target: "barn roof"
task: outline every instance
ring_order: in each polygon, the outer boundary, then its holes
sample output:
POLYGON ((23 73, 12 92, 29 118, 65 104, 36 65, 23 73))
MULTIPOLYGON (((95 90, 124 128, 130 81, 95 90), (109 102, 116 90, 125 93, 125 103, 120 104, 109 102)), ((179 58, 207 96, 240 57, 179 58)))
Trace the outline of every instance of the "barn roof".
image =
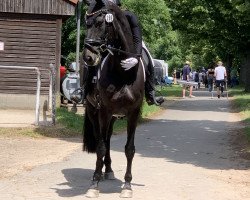
POLYGON ((35 0, 22 0, 22 3, 20 3, 20 0, 0 0, 1 1, 0 6, 0 14, 3 13, 8 13, 29 14, 49 15, 66 16, 75 15, 75 8, 78 2, 78 0, 45 0, 41 1, 35 0))

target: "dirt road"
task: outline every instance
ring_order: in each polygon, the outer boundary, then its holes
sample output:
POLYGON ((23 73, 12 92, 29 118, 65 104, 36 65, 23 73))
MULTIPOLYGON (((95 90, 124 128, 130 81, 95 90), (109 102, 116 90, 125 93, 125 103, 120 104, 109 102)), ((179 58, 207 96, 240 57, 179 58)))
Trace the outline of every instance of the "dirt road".
MULTIPOLYGON (((138 126, 136 137, 136 153, 133 164, 133 180, 134 200, 155 200, 250 200, 250 161, 239 158, 233 147, 231 139, 237 129, 241 128, 237 113, 231 112, 229 101, 225 99, 210 99, 206 97, 199 97, 192 99, 180 99, 168 104, 167 109, 149 123, 138 126)), ((90 183, 95 164, 95 155, 82 152, 80 139, 72 140, 65 140, 45 139, 38 142, 30 140, 25 143, 25 148, 18 149, 19 142, 13 140, 12 146, 17 151, 11 151, 9 161, 6 154, 4 164, 1 156, 1 160, 0 199, 9 200, 31 200, 88 199, 84 196, 90 183), (7 175, 7 168, 16 168, 17 175, 7 175), (30 163, 28 168, 22 167, 27 159, 30 163), (14 156, 18 150, 20 154, 18 157, 14 156), (32 154, 27 154, 28 149, 32 154), (36 162, 32 163, 35 160, 41 160, 36 162)), ((124 149, 126 134, 112 137, 112 149, 113 169, 117 179, 113 181, 104 181, 100 183, 100 200, 118 199, 125 171, 126 161, 124 149)), ((8 144, 1 140, 0 150, 7 148, 8 144)))

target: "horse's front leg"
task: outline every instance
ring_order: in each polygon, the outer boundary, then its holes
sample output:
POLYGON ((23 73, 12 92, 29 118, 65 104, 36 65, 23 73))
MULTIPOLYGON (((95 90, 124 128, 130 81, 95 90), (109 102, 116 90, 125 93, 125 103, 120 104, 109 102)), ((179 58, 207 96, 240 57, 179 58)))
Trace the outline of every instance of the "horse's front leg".
POLYGON ((105 145, 106 143, 106 154, 104 159, 105 169, 105 173, 104 178, 108 180, 114 180, 115 178, 114 173, 111 166, 111 162, 112 162, 110 154, 110 141, 113 131, 113 126, 116 119, 116 117, 112 117, 111 121, 109 125, 108 133, 107 135, 105 145))
POLYGON ((103 140, 102 139, 98 141, 98 143, 96 151, 97 158, 96 163, 96 167, 91 184, 86 194, 87 197, 92 198, 97 198, 99 196, 99 192, 98 185, 100 181, 102 178, 103 159, 104 155, 105 157, 106 150, 105 145, 103 140))
POLYGON ((91 185, 86 195, 87 197, 91 198, 95 198, 99 196, 99 192, 98 185, 100 181, 102 178, 102 170, 104 163, 103 159, 106 154, 106 147, 105 143, 106 137, 108 131, 109 123, 110 125, 111 115, 105 110, 107 109, 100 109, 99 112, 98 120, 99 122, 99 130, 97 130, 96 138, 98 142, 97 144, 96 153, 97 156, 96 167, 91 185))
POLYGON ((125 153, 127 160, 127 167, 125 175, 125 183, 121 192, 120 197, 125 198, 132 198, 132 187, 131 189, 132 173, 131 171, 132 167, 132 163, 135 152, 135 147, 134 142, 135 132, 138 120, 140 113, 140 108, 138 108, 138 109, 132 112, 127 116, 128 120, 127 129, 127 142, 125 148, 125 153))

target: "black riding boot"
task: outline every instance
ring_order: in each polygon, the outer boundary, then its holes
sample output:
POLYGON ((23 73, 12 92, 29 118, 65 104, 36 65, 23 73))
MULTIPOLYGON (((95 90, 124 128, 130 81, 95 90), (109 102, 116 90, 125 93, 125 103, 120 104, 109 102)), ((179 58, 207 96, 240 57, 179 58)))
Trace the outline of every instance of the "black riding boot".
POLYGON ((80 89, 81 91, 81 97, 82 99, 77 98, 76 94, 71 96, 71 100, 75 102, 80 102, 82 100, 83 104, 85 99, 86 101, 86 97, 89 92, 92 91, 94 86, 93 85, 95 75, 96 77, 96 73, 95 69, 93 69, 89 70, 87 66, 81 66, 83 67, 83 71, 79 72, 81 73, 81 79, 80 84, 82 85, 80 89))
POLYGON ((155 93, 154 84, 152 79, 153 75, 152 77, 153 74, 146 76, 145 88, 145 92, 146 102, 149 104, 147 105, 152 105, 154 104, 158 106, 162 104, 164 102, 164 98, 162 96, 156 97, 155 98, 155 93))

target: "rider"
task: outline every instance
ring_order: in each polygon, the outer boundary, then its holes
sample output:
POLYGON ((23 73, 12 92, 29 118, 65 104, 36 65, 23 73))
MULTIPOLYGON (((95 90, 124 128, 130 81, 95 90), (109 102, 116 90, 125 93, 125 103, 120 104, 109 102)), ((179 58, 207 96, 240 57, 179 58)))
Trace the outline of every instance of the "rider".
MULTIPOLYGON (((155 97, 154 78, 154 67, 152 62, 149 62, 148 67, 149 68, 144 70, 146 70, 146 72, 145 93, 146 101, 149 105, 153 105, 153 104, 157 105, 161 105, 164 101, 163 97, 155 97)), ((130 25, 133 38, 134 45, 136 50, 136 53, 141 55, 143 47, 142 46, 142 36, 141 29, 139 25, 139 22, 135 14, 127 10, 124 10, 124 13, 130 25)), ((124 69, 127 70, 134 66, 138 63, 138 59, 132 57, 122 61, 121 64, 124 69)), ((114 3, 120 7, 122 5, 121 4, 120 0, 107 0, 114 3)))

